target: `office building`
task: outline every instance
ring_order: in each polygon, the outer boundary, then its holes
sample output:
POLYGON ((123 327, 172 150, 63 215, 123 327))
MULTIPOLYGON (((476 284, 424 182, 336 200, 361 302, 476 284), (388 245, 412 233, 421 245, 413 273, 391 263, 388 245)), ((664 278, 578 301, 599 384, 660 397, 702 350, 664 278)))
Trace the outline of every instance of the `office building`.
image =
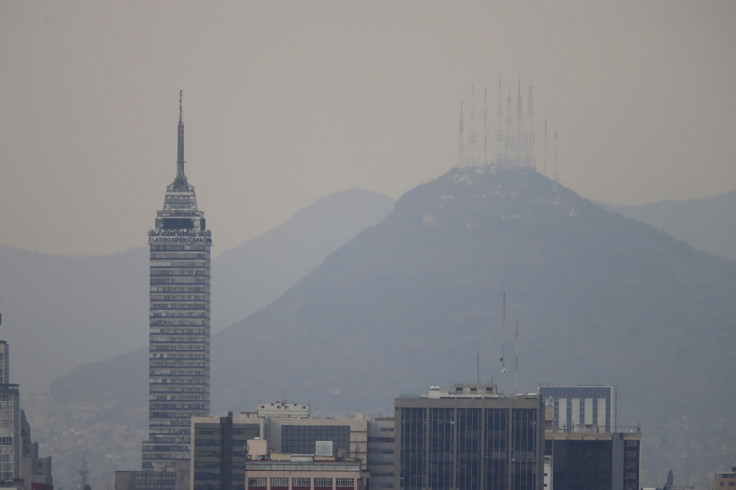
POLYGON ((21 453, 22 449, 21 432, 20 399, 19 385, 10 383, 9 370, 9 346, 7 342, 0 340, 0 464, 0 486, 21 478, 21 453))
POLYGON ((546 456, 551 458, 552 482, 551 490, 639 490, 639 479, 641 464, 641 433, 632 428, 632 432, 609 433, 589 431, 568 432, 560 431, 549 431, 545 434, 546 456))
POLYGON ((21 425, 22 455, 21 460, 21 477, 24 483, 25 488, 35 490, 53 490, 52 471, 52 457, 39 457, 39 447, 38 442, 33 441, 31 437, 31 429, 26 417, 25 413, 22 409, 20 413, 21 425))
POLYGON ((395 452, 394 421, 393 417, 378 417, 368 420, 367 468, 370 474, 370 486, 372 490, 383 489, 390 489, 394 488, 395 469, 395 452))
POLYGON ((361 468, 361 462, 351 459, 345 459, 329 457, 320 457, 309 455, 293 455, 273 453, 269 456, 249 459, 246 464, 246 490, 367 490, 368 486, 366 477, 361 468))
POLYGON ((263 420, 256 417, 240 416, 234 416, 230 413, 226 416, 192 417, 192 430, 191 472, 190 479, 195 489, 240 490, 245 489, 245 469, 248 440, 260 438, 263 434, 263 420))
POLYGON ((713 490, 724 490, 730 488, 736 488, 736 466, 735 464, 729 472, 719 472, 715 473, 714 477, 714 481, 713 490))
POLYGON ((574 432, 578 430, 588 430, 594 426, 598 432, 614 432, 616 428, 616 405, 615 388, 611 386, 550 386, 544 385, 539 388, 541 396, 547 405, 553 407, 555 424, 558 429, 568 432, 574 432))
POLYGON ((537 490, 543 485, 543 412, 540 397, 536 394, 509 396, 498 395, 495 385, 457 385, 448 392, 432 386, 428 393, 420 396, 403 396, 395 399, 395 488, 410 490, 442 489, 487 490, 537 490))
POLYGON ((180 96, 176 177, 166 190, 163 209, 157 212, 154 229, 149 232, 150 260, 149 395, 149 439, 142 444, 142 468, 159 470, 174 469, 178 460, 188 460, 190 448, 190 418, 209 415, 210 401, 210 263, 211 233, 206 228, 204 213, 198 209, 194 187, 187 180, 184 170, 184 130, 180 96))

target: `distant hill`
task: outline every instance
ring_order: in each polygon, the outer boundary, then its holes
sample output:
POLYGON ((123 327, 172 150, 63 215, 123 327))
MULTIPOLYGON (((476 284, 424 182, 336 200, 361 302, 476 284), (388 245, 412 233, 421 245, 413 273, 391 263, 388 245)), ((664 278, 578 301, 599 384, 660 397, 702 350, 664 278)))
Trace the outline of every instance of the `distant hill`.
MULTIPOLYGON (((488 169, 456 170, 407 192, 379 225, 363 230, 271 304, 212 337, 213 412, 252 409, 256 401, 281 397, 311 402, 314 410, 327 414, 360 411, 370 414, 392 413, 393 398, 399 394, 424 392, 428 386, 474 381, 479 353, 482 381, 495 381, 502 392, 535 391, 539 383, 617 385, 619 425, 643 424, 645 487, 662 482, 669 467, 702 483, 713 467, 725 467, 736 459, 736 425, 733 368, 736 340, 736 263, 711 256, 641 222, 609 212, 532 171, 488 169), (502 320, 501 299, 505 291, 507 320, 502 320), (504 354, 508 374, 502 375, 500 358, 504 354), (519 354, 518 386, 515 371, 517 350, 519 354), (514 332, 517 319, 520 333, 517 344, 514 332)), ((81 368, 52 386, 51 399, 75 389, 77 404, 94 403, 99 391, 115 396, 113 388, 102 386, 95 373, 113 366, 95 365, 81 368)), ((111 409, 139 412, 133 400, 118 397, 111 409)), ((106 384, 126 381, 121 375, 106 384)))
MULTIPOLYGON (((0 245, 0 311, 3 315, 3 325, 0 337, 11 344, 11 376, 24 392, 42 390, 56 377, 82 364, 107 360, 148 344, 148 249, 143 247, 108 256, 76 257, 40 254, 0 245)), ((395 201, 383 195, 360 189, 351 189, 322 198, 274 229, 213 259, 212 271, 213 331, 221 330, 271 302, 296 281, 318 266, 325 257, 365 227, 378 223, 393 207, 395 201)), ((145 244, 147 229, 141 231, 141 242, 145 244)))
POLYGON ((635 206, 613 205, 603 205, 608 209, 649 224, 681 240, 688 242, 693 247, 736 262, 736 190, 719 195, 697 199, 678 201, 663 201, 635 206))

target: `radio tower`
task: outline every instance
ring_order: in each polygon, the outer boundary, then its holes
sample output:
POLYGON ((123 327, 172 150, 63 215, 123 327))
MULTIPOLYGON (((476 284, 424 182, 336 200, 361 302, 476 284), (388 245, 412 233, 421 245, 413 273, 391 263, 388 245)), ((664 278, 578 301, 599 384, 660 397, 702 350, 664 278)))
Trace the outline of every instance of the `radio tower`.
POLYGON ((531 83, 528 90, 528 103, 527 115, 529 128, 528 131, 528 146, 527 150, 528 154, 528 160, 530 168, 536 170, 535 151, 534 152, 535 145, 533 105, 533 91, 531 83))
POLYGON ((488 115, 487 92, 487 87, 484 87, 484 145, 483 166, 488 165, 487 149, 488 145, 488 115))
POLYGON ((464 137, 463 114, 463 104, 461 100, 460 112, 459 133, 459 156, 458 167, 463 169, 464 163, 464 137))

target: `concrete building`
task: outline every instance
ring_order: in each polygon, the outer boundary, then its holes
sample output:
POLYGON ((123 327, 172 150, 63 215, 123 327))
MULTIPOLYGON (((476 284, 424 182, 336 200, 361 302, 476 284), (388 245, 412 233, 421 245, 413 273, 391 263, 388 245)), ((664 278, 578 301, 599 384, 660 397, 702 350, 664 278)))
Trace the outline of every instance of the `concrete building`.
POLYGON ((248 460, 246 464, 246 490, 364 490, 368 488, 361 462, 351 459, 339 459, 328 457, 319 457, 308 455, 293 455, 273 453, 268 457, 248 460))
POLYGON ((495 385, 465 385, 455 384, 448 392, 432 386, 428 393, 420 396, 403 396, 395 399, 395 487, 408 490, 442 489, 537 490, 543 486, 543 411, 540 397, 536 394, 509 396, 498 395, 495 385))
POLYGON ((723 490, 731 488, 736 488, 736 465, 734 465, 730 472, 721 472, 715 473, 714 477, 714 481, 713 490, 723 490))
POLYGON ((188 183, 184 170, 184 130, 180 96, 180 109, 178 131, 177 171, 174 181, 167 187, 162 210, 158 211, 154 229, 149 232, 150 260, 149 393, 149 439, 142 444, 142 468, 158 470, 174 469, 178 460, 188 460, 190 448, 190 418, 209 415, 210 401, 210 263, 211 233, 206 228, 204 213, 198 209, 194 187, 188 183))
POLYGON ((22 409, 20 415, 21 421, 21 435, 22 445, 21 468, 21 477, 24 483, 25 489, 42 490, 53 490, 52 467, 52 457, 39 457, 39 447, 37 442, 31 440, 31 429, 26 417, 25 413, 22 409))
POLYGON ((379 417, 372 419, 368 419, 367 468, 370 474, 370 486, 372 490, 383 489, 390 489, 394 488, 395 469, 395 441, 394 432, 395 430, 393 417, 379 417))
POLYGON ((553 407, 555 424, 558 429, 569 432, 574 432, 578 430, 586 430, 594 426, 598 432, 614 432, 616 428, 616 405, 615 388, 611 386, 554 386, 542 385, 539 389, 545 404, 553 407))

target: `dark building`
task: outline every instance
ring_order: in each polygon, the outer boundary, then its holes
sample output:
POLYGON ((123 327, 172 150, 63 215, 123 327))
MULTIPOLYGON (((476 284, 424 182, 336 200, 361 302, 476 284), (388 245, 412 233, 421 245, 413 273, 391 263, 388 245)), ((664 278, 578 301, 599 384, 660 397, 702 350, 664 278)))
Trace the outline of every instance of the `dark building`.
POLYGON ((196 417, 192 419, 193 434, 192 443, 191 472, 190 478, 194 489, 241 490, 245 489, 245 470, 248 440, 257 439, 263 436, 263 420, 251 417, 233 417, 231 413, 225 416, 196 417))
POLYGON ((572 433, 559 431, 546 433, 546 452, 552 459, 552 490, 639 490, 641 433, 637 431, 625 433, 572 433))
POLYGON ((395 398, 395 464, 396 472, 395 487, 408 490, 442 489, 485 490, 536 490, 542 487, 543 463, 543 411, 540 397, 535 394, 505 397, 498 394, 495 385, 453 385, 449 393, 433 386, 426 395, 395 398))
POLYGON ((198 209, 194 187, 188 183, 184 170, 184 127, 182 118, 180 93, 180 114, 178 128, 178 152, 176 177, 166 190, 163 209, 157 212, 154 229, 149 232, 150 260, 149 399, 149 439, 142 444, 142 468, 156 470, 173 469, 177 460, 186 460, 190 455, 190 417, 208 415, 210 404, 210 263, 211 233, 206 228, 204 213, 198 209))

